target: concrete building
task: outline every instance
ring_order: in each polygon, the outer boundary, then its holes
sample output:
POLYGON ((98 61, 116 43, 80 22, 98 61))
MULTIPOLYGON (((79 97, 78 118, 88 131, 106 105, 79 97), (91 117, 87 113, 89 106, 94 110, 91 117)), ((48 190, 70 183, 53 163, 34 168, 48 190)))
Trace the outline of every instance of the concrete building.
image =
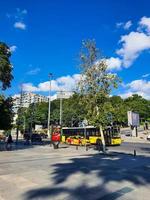
POLYGON ((17 113, 19 107, 23 107, 28 108, 30 104, 34 103, 47 102, 48 102, 48 97, 37 94, 31 93, 22 93, 22 95, 16 95, 13 97, 14 101, 13 109, 14 113, 17 113))

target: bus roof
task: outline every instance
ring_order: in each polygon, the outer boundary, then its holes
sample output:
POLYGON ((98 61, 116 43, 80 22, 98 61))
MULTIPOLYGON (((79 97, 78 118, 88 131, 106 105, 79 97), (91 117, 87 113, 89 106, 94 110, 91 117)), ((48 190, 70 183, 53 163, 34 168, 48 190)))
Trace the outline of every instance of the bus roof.
POLYGON ((78 129, 91 128, 96 128, 93 126, 86 126, 84 127, 62 127, 62 129, 78 129))

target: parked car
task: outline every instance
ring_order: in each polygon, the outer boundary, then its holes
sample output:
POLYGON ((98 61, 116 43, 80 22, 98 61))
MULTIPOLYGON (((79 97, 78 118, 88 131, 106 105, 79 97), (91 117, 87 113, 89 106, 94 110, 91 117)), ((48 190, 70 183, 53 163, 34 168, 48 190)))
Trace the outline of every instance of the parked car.
POLYGON ((36 142, 40 143, 39 142, 41 143, 42 142, 42 138, 40 134, 34 133, 33 133, 31 137, 31 141, 32 143, 36 142))
POLYGON ((48 134, 44 133, 40 133, 40 136, 44 139, 46 139, 48 136, 48 134))

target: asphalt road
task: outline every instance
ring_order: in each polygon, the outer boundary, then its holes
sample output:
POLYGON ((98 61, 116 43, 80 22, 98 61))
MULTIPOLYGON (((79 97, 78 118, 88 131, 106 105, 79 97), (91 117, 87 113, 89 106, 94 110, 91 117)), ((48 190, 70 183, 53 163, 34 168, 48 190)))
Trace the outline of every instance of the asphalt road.
POLYGON ((128 142, 124 142, 119 146, 108 147, 108 151, 109 150, 120 152, 130 153, 134 153, 134 150, 136 150, 136 154, 150 154, 150 142, 148 143, 134 143, 128 142))
POLYGON ((33 200, 31 199, 40 200, 46 199, 59 200, 116 200, 114 199, 124 200, 128 199, 133 200, 149 200, 150 192, 150 166, 149 145, 145 144, 136 144, 139 153, 134 157, 130 152, 132 149, 132 143, 123 143, 121 146, 109 147, 108 156, 98 152, 93 149, 86 151, 84 147, 79 147, 78 150, 73 146, 69 147, 62 145, 59 149, 55 150, 48 145, 44 146, 38 146, 36 145, 29 148, 22 148, 12 151, 6 151, 0 152, 0 200, 33 200), (148 151, 141 152, 144 150, 141 148, 148 148, 148 151))
MULTIPOLYGON (((131 133, 131 129, 129 127, 127 128, 122 128, 121 130, 121 134, 126 134, 131 133)), ((141 126, 137 128, 139 133, 140 133, 144 130, 142 126, 141 126)))

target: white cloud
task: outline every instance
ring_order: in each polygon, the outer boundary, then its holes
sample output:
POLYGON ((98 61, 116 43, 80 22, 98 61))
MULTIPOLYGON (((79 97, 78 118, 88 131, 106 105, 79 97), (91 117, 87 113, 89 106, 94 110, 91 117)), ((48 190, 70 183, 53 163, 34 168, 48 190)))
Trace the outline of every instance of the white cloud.
POLYGON ((118 22, 117 24, 116 22, 116 27, 119 28, 123 26, 125 24, 122 22, 118 22))
MULTIPOLYGON (((37 87, 37 90, 40 91, 49 91, 50 86, 50 82, 48 81, 40 83, 39 83, 37 87)), ((52 80, 51 83, 51 91, 59 91, 59 87, 56 81, 54 80, 52 80)))
POLYGON ((6 17, 9 18, 11 18, 17 20, 23 20, 26 14, 28 13, 26 9, 21 10, 20 8, 16 8, 15 12, 13 13, 6 13, 6 17))
POLYGON ((27 72, 28 75, 35 75, 39 73, 40 72, 40 68, 37 68, 33 69, 27 72))
POLYGON ((106 59, 106 64, 108 65, 108 69, 109 71, 116 70, 120 70, 121 69, 121 65, 122 63, 120 59, 118 58, 110 57, 112 58, 106 59))
POLYGON ((18 29, 25 30, 26 28, 26 27, 25 23, 21 22, 15 22, 14 27, 18 29))
POLYGON ((141 77, 146 78, 150 76, 150 73, 146 74, 145 74, 141 77))
POLYGON ((140 54, 142 51, 150 49, 150 36, 146 35, 145 33, 135 32, 131 32, 127 35, 125 35, 121 37, 120 43, 122 44, 122 48, 116 51, 117 54, 122 57, 122 60, 124 67, 130 67, 134 61, 140 54))
POLYGON ((8 19, 12 19, 14 22, 14 26, 13 24, 14 28, 18 28, 19 29, 24 30, 26 29, 26 25, 24 21, 25 21, 25 18, 27 14, 28 13, 26 9, 21 10, 20 8, 16 8, 15 12, 13 13, 7 13, 6 15, 8 19))
POLYGON ((122 94, 119 95, 122 96, 124 98, 126 98, 133 95, 133 94, 137 94, 142 96, 143 98, 150 99, 150 81, 147 81, 143 79, 138 79, 140 80, 135 80, 127 84, 126 85, 127 91, 126 91, 122 94))
POLYGON ((128 30, 132 25, 132 21, 130 20, 125 23, 123 22, 116 23, 116 27, 118 28, 122 28, 126 30, 128 30))
POLYGON ((127 22, 124 24, 124 29, 127 30, 132 26, 132 21, 131 20, 127 22))
POLYGON ((38 91, 38 88, 36 87, 31 83, 25 83, 21 85, 23 86, 22 87, 23 91, 30 92, 32 92, 35 91, 33 92, 38 91))
POLYGON ((17 48, 18 47, 14 45, 10 47, 10 51, 12 52, 15 52, 17 48))
POLYGON ((59 85, 59 90, 63 90, 61 91, 65 90, 70 91, 74 90, 77 84, 80 79, 81 75, 77 74, 72 75, 74 76, 69 76, 71 75, 61 77, 56 80, 58 87, 59 85))
POLYGON ((127 85, 130 89, 131 90, 134 92, 138 91, 148 93, 150 94, 150 81, 142 80, 144 79, 138 79, 140 80, 135 80, 128 84, 127 85))
MULTIPOLYGON (((51 81, 51 91, 55 92, 60 91, 71 91, 76 89, 77 84, 80 79, 81 75, 79 74, 75 74, 71 76, 70 75, 66 76, 63 76, 54 80, 51 81)), ((24 83, 23 86, 23 90, 27 92, 34 92, 49 91, 50 85, 49 81, 47 81, 45 82, 39 83, 38 86, 35 86, 31 83, 24 83)))
POLYGON ((150 33, 150 18, 143 16, 145 17, 142 17, 139 23, 139 27, 138 27, 140 31, 142 28, 146 29, 147 32, 150 33))

